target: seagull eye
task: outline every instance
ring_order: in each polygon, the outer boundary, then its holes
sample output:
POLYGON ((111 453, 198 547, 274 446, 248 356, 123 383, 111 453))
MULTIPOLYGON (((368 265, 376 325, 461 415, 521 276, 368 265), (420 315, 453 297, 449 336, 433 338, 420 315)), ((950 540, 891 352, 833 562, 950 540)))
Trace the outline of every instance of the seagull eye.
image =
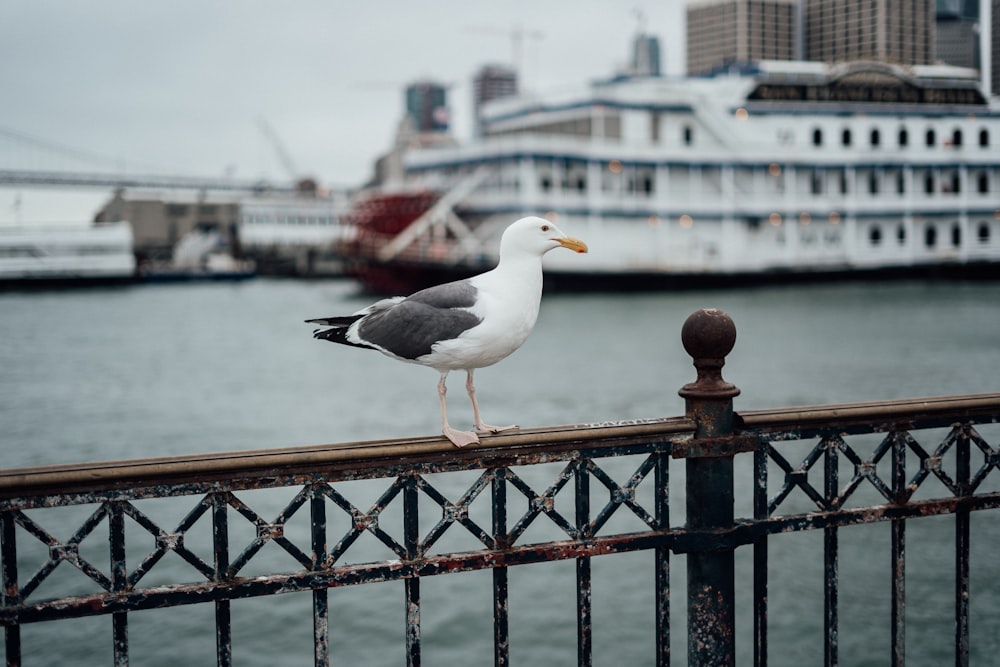
POLYGON ((541 232, 547 232, 551 230, 550 226, 546 225, 541 226, 541 232))

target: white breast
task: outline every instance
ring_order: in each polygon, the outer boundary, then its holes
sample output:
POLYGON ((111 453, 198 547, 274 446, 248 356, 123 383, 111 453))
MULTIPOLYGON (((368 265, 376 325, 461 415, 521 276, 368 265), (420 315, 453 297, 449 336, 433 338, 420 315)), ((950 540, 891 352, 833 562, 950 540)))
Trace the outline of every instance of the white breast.
POLYGON ((472 282, 479 290, 476 303, 470 310, 483 320, 481 324, 468 330, 455 339, 441 342, 435 345, 432 353, 421 358, 418 362, 435 368, 453 370, 485 367, 496 363, 509 355, 520 347, 531 333, 538 316, 542 286, 540 265, 537 271, 502 272, 494 270, 473 278, 472 282))

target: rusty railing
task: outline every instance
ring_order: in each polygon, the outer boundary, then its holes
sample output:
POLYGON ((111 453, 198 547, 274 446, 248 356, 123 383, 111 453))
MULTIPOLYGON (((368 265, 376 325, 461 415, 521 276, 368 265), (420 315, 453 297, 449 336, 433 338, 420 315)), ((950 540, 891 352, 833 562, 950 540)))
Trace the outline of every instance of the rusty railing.
MULTIPOLYGON (((732 321, 721 311, 702 310, 689 317, 681 337, 697 368, 697 380, 681 389, 687 407, 685 417, 528 430, 486 438, 480 447, 461 450, 434 438, 6 470, 0 470, 0 563, 2 567, 2 623, 7 665, 22 665, 24 625, 87 616, 111 616, 109 662, 129 664, 129 614, 144 610, 199 604, 214 604, 217 664, 233 663, 233 600, 296 592, 311 595, 315 665, 336 663, 336 646, 330 645, 328 591, 378 582, 402 582, 406 665, 421 664, 421 581, 427 577, 479 570, 492 571, 492 601, 481 606, 492 617, 494 665, 510 665, 509 599, 508 574, 511 567, 557 560, 576 561, 577 664, 590 665, 594 654, 591 559, 638 551, 651 553, 656 665, 670 665, 670 559, 683 555, 687 573, 687 662, 695 666, 736 664, 735 553, 752 549, 753 665, 768 664, 768 549, 779 534, 822 530, 824 655, 827 666, 839 664, 839 535, 847 527, 888 521, 891 532, 891 630, 884 649, 893 666, 905 664, 906 528, 910 520, 936 515, 955 516, 954 663, 968 665, 970 642, 970 513, 999 508, 1000 448, 982 434, 1000 419, 1000 393, 734 413, 733 398, 740 390, 723 380, 720 369, 736 338, 732 321), (669 483, 673 459, 683 459, 686 518, 682 525, 671 525, 669 483), (246 496, 260 489, 283 490, 292 497, 273 518, 254 510, 246 496), (84 515, 66 540, 47 530, 38 513, 73 510, 84 515), (192 568, 189 581, 154 582, 160 561, 171 553, 192 568), (752 516, 735 518, 735 474, 752 475, 752 516), (51 591, 54 571, 69 567, 83 574, 91 590, 51 591), (278 549, 296 565, 257 574, 263 548, 278 549), (381 486, 373 504, 355 503, 348 487, 362 480, 381 486), (153 519, 155 503, 182 504, 182 518, 175 524, 153 519), (476 543, 471 550, 441 551, 444 538, 457 532, 476 543), (389 556, 374 558, 358 547, 363 536, 389 556), (947 492, 941 498, 924 492, 928 479, 947 492), (441 482, 460 472, 467 476, 460 487, 441 482), (532 527, 545 526, 545 537, 532 539, 532 527), (625 530, 614 520, 624 515, 634 524, 625 530), (876 504, 865 501, 861 489, 880 498, 876 504)), ((996 560, 982 566, 1000 570, 996 560)))

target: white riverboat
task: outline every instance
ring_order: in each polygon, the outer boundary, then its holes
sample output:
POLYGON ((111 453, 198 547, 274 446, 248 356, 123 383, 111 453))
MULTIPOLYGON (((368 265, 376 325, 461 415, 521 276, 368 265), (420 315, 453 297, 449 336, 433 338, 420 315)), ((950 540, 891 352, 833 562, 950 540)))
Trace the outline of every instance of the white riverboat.
POLYGON ((351 250, 358 275, 377 291, 395 291, 478 270, 495 261, 496 239, 506 224, 524 214, 548 215, 566 231, 587 241, 592 251, 586 256, 552 253, 546 259, 548 279, 568 287, 674 286, 868 275, 994 275, 1000 273, 1000 106, 985 99, 974 70, 943 66, 902 67, 880 63, 761 62, 749 67, 705 78, 617 77, 546 95, 497 99, 482 108, 482 134, 469 143, 426 142, 402 154, 402 178, 360 198, 353 213, 360 232, 351 250), (428 203, 422 210, 399 216, 401 202, 412 207, 417 200, 428 203))
POLYGON ((0 285, 21 287, 44 286, 69 286, 131 282, 135 279, 136 261, 133 252, 133 235, 131 226, 127 221, 86 225, 38 225, 7 227, 0 226, 0 285))

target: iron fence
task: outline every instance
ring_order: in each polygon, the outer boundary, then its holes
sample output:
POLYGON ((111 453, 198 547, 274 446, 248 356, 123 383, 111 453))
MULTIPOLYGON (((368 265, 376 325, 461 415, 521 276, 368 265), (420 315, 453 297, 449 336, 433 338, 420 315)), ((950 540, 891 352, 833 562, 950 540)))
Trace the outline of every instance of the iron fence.
POLYGON ((1000 393, 734 413, 733 399, 740 391, 722 379, 721 369, 736 337, 732 322, 720 311, 698 311, 686 323, 681 335, 699 376, 680 390, 687 404, 685 417, 537 429, 485 438, 481 447, 458 450, 442 439, 431 438, 7 470, 0 470, 0 556, 6 664, 22 665, 22 629, 25 625, 93 615, 111 616, 109 659, 116 665, 129 665, 129 617, 138 611, 197 604, 214 604, 217 664, 233 664, 232 601, 295 592, 312 595, 313 653, 316 666, 336 662, 336 647, 330 645, 329 589, 393 581, 403 583, 406 665, 421 665, 421 581, 427 577, 480 570, 492 572, 493 664, 510 665, 509 569, 523 565, 562 560, 575 561, 578 665, 591 665, 594 649, 591 559, 641 551, 652 554, 656 665, 671 664, 671 559, 682 554, 687 573, 687 646, 684 652, 690 665, 736 664, 735 554, 739 548, 753 550, 753 665, 768 665, 769 545, 779 533, 822 531, 824 664, 839 665, 840 529, 887 521, 891 527, 891 629, 885 650, 893 665, 905 665, 906 531, 909 520, 936 515, 954 515, 954 653, 956 665, 968 665, 970 641, 970 514, 1000 508, 1000 448, 982 434, 1000 419, 1000 393), (670 478, 675 459, 684 461, 685 522, 671 522, 670 478), (293 495, 274 517, 255 510, 247 494, 279 488, 293 495), (67 540, 46 529, 39 512, 84 512, 67 540), (735 518, 735 472, 752 474, 752 516, 735 518), (156 581, 159 564, 171 553, 192 568, 189 581, 156 581), (295 562, 291 568, 255 573, 263 549, 276 548, 295 562), (54 572, 69 567, 82 574, 91 590, 54 590, 54 572), (374 502, 355 502, 346 487, 361 480, 382 480, 374 502), (155 504, 183 503, 182 519, 170 523, 154 518, 155 504), (445 536, 457 533, 475 542, 474 549, 442 551, 445 536), (373 560, 358 546, 366 537, 390 557, 373 560), (543 523, 548 532, 539 540, 531 530, 543 523), (465 475, 461 484, 448 482, 457 472, 465 475), (632 522, 626 530, 617 519, 624 515, 632 522))

